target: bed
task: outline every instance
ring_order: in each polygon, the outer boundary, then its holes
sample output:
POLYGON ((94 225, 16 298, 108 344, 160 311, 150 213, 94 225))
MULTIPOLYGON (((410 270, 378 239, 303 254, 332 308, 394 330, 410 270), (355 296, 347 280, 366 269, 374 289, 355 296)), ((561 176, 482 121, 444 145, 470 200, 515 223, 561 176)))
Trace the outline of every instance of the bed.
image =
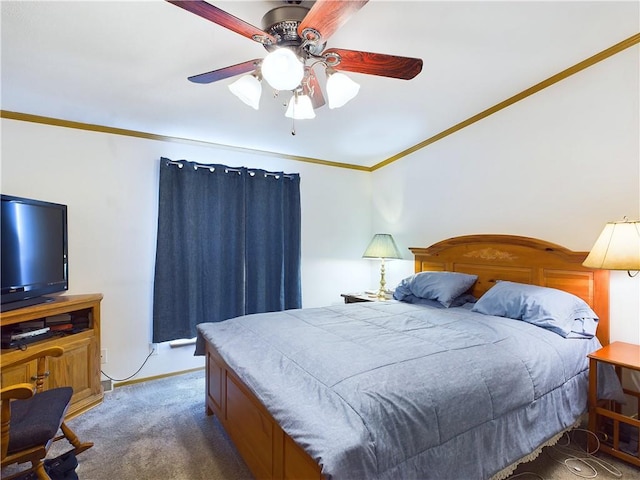
POLYGON ((444 276, 475 278, 462 295, 454 295, 439 308, 429 304, 400 301, 357 303, 245 316, 223 322, 199 324, 195 354, 206 355, 206 414, 215 414, 256 478, 318 479, 505 478, 519 462, 534 458, 544 445, 555 443, 563 432, 574 427, 586 412, 588 387, 587 354, 609 343, 609 312, 608 271, 582 267, 586 252, 574 252, 557 245, 533 238, 505 235, 469 235, 445 240, 425 248, 413 248, 416 275, 406 281, 444 276), (596 315, 597 336, 575 334, 570 328, 563 331, 497 315, 487 298, 500 289, 541 287, 571 294, 596 315), (474 304, 456 300, 470 295, 480 300, 474 304))

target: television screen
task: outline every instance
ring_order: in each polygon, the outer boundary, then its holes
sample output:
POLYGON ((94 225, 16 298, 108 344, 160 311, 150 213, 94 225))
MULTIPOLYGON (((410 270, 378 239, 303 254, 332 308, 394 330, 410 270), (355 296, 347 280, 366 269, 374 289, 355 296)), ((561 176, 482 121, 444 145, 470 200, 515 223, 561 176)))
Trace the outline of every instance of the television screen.
POLYGON ((48 301, 43 295, 64 291, 68 289, 67 228, 67 205, 5 195, 1 197, 1 302, 3 311, 48 301))

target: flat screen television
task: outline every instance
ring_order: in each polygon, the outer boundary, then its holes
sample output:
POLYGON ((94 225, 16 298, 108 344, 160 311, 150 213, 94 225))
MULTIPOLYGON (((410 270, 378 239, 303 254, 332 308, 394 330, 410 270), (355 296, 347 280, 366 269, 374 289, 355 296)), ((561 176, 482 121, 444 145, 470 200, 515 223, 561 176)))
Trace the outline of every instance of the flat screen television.
POLYGON ((7 311, 53 300, 48 295, 68 290, 68 254, 67 205, 1 194, 1 296, 0 311, 7 311))

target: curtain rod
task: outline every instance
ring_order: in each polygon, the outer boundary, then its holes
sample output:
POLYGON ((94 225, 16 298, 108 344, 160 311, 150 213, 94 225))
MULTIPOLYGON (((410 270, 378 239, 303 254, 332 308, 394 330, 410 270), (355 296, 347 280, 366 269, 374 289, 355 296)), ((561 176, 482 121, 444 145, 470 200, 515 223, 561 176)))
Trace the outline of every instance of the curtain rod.
MULTIPOLYGON (((183 168, 185 162, 192 163, 194 170, 201 168, 206 169, 213 173, 216 169, 216 167, 212 165, 208 164, 202 164, 195 162, 190 162, 185 160, 177 161, 166 159, 167 165, 169 164, 178 166, 178 168, 183 168)), ((225 173, 234 172, 241 174, 244 168, 251 176, 254 176, 259 169, 249 168, 248 167, 236 168, 224 166, 225 173)), ((265 177, 270 176, 277 178, 281 176, 291 179, 295 178, 296 174, 289 174, 277 172, 273 172, 263 171, 265 177)))

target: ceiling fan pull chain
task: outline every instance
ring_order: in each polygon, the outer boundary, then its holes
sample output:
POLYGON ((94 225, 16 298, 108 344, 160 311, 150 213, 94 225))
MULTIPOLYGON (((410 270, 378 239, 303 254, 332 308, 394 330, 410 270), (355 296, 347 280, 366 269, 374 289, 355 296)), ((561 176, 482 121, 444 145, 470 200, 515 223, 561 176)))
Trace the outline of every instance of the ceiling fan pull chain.
POLYGON ((297 98, 298 92, 296 89, 293 96, 290 100, 290 102, 293 102, 291 106, 292 106, 292 116, 291 114, 292 123, 291 132, 292 136, 296 136, 295 124, 295 120, 296 116, 295 115, 295 111, 297 103, 297 98))

